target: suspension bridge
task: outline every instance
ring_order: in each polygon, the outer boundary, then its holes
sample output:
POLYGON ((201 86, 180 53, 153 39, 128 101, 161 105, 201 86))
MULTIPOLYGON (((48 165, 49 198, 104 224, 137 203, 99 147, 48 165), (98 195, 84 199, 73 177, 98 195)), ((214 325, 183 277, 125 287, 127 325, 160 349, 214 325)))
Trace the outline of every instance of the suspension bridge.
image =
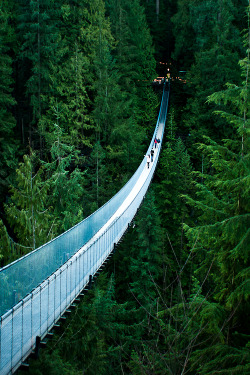
POLYGON ((63 234, 14 262, 0 269, 0 375, 13 374, 25 361, 31 353, 36 353, 41 342, 56 324, 65 314, 84 289, 88 287, 93 277, 100 272, 104 263, 108 260, 116 245, 124 234, 135 215, 147 191, 157 165, 163 137, 168 106, 170 82, 165 82, 158 118, 153 136, 147 151, 147 156, 154 147, 154 160, 148 164, 145 156, 134 174, 124 187, 103 206, 81 222, 63 234), (154 142, 155 138, 160 140, 156 148, 154 142))

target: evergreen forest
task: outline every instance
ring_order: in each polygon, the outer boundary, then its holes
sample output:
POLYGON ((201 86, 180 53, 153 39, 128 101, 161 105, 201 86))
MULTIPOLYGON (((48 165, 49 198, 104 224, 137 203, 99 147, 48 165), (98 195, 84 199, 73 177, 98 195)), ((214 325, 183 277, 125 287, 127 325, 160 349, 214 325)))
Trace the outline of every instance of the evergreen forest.
POLYGON ((163 86, 153 81, 158 77, 171 76, 170 102, 161 154, 153 181, 136 217, 108 264, 78 305, 56 329, 37 359, 29 360, 29 374, 34 375, 245 375, 250 374, 250 206, 249 198, 250 182, 249 130, 250 0, 0 0, 0 262, 3 267, 61 234, 102 206, 128 181, 141 162, 152 136, 157 119, 163 86))

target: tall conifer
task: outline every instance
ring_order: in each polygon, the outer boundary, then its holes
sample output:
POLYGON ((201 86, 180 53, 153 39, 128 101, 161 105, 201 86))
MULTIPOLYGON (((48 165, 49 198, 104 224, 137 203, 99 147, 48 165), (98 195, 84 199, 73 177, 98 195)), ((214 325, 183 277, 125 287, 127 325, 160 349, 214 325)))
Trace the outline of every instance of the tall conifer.
POLYGON ((11 196, 10 203, 5 205, 7 219, 16 234, 18 241, 23 245, 32 247, 34 249, 51 239, 49 224, 49 211, 47 207, 47 195, 48 185, 42 181, 42 168, 37 168, 35 161, 35 156, 33 152, 30 153, 32 154, 24 156, 24 160, 18 167, 16 181, 15 185, 11 186, 11 196))
POLYGON ((58 51, 59 36, 57 27, 58 23, 58 4, 49 0, 31 0, 27 1, 21 0, 18 4, 18 22, 20 45, 21 45, 19 59, 19 68, 27 71, 26 66, 30 68, 27 73, 27 79, 25 84, 26 88, 26 94, 29 99, 29 103, 31 107, 32 115, 30 123, 25 125, 29 130, 29 140, 35 142, 32 148, 40 148, 41 155, 44 144, 42 134, 38 134, 37 124, 47 108, 48 99, 53 91, 53 87, 50 76, 52 64, 57 65, 59 62, 57 50, 58 51))
MULTIPOLYGON (((222 329, 228 349, 228 354, 224 356, 223 364, 227 370, 236 373, 238 364, 233 358, 241 351, 243 358, 249 336, 249 326, 247 316, 249 309, 249 245, 249 165, 249 121, 248 114, 250 105, 249 96, 249 28, 246 38, 247 57, 240 61, 243 80, 242 85, 228 84, 225 90, 215 93, 209 97, 209 102, 223 103, 229 107, 231 111, 220 110, 216 111, 226 122, 230 123, 235 132, 233 139, 226 139, 221 146, 209 139, 200 147, 210 160, 210 173, 203 174, 204 184, 196 184, 199 189, 198 200, 189 200, 191 204, 197 207, 203 213, 199 220, 199 225, 194 228, 187 228, 187 234, 189 238, 196 242, 197 253, 200 263, 197 273, 203 278, 209 267, 213 267, 208 280, 204 286, 204 290, 213 289, 213 300, 232 315, 226 330, 222 329)), ((203 362, 207 363, 208 369, 218 365, 212 361, 211 353, 207 356, 209 350, 204 350, 203 362)), ((245 364, 245 360, 242 360, 242 373, 247 373, 248 368, 245 364)), ((227 350, 221 346, 221 353, 227 350)), ((219 350, 218 346, 215 350, 219 350)))
POLYGON ((144 114, 144 110, 145 106, 151 108, 152 104, 152 95, 149 91, 149 86, 155 74, 155 61, 153 56, 152 39, 146 21, 145 13, 143 8, 137 0, 132 3, 126 0, 106 0, 107 10, 111 20, 112 32, 117 44, 114 54, 120 74, 119 82, 127 100, 127 117, 130 117, 132 125, 138 122, 139 125, 149 126, 144 114))
POLYGON ((16 155, 17 141, 14 136, 14 130, 16 123, 13 113, 13 107, 16 103, 12 93, 14 80, 13 79, 13 72, 12 65, 13 63, 11 50, 15 46, 13 45, 15 37, 13 29, 11 25, 11 13, 10 4, 7 8, 6 2, 1 2, 0 7, 0 89, 0 151, 1 155, 0 162, 0 189, 1 201, 3 200, 2 195, 7 193, 6 192, 9 181, 9 177, 16 163, 16 155))

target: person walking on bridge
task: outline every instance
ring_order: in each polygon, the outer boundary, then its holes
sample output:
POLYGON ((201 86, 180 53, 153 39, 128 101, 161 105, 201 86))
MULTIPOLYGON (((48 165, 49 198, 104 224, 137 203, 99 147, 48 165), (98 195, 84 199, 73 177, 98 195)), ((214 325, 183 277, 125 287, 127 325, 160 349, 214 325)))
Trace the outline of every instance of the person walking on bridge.
POLYGON ((154 143, 156 149, 157 146, 157 142, 158 144, 156 137, 155 138, 154 143))
POLYGON ((151 150, 151 162, 153 162, 154 152, 153 147, 151 150))
POLYGON ((148 153, 147 158, 147 165, 149 169, 150 161, 150 155, 148 153))

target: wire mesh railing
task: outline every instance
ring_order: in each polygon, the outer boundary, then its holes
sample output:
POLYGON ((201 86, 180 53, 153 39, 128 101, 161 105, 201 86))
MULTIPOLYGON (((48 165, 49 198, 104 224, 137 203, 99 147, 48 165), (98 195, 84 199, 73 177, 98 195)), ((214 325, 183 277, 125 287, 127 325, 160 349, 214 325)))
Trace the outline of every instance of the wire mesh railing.
MULTIPOLYGON (((96 273, 124 233, 133 218, 145 195, 156 167, 160 151, 161 142, 155 152, 154 162, 147 169, 145 157, 135 173, 124 187, 108 202, 93 214, 60 236, 23 257, 0 270, 0 374, 4 375, 14 372, 35 347, 37 337, 43 338, 62 315, 81 291, 88 283, 90 277, 96 273)), ((147 155, 154 146, 155 137, 162 139, 164 130, 169 98, 169 86, 163 93, 161 105, 155 130, 147 152, 147 155)))

